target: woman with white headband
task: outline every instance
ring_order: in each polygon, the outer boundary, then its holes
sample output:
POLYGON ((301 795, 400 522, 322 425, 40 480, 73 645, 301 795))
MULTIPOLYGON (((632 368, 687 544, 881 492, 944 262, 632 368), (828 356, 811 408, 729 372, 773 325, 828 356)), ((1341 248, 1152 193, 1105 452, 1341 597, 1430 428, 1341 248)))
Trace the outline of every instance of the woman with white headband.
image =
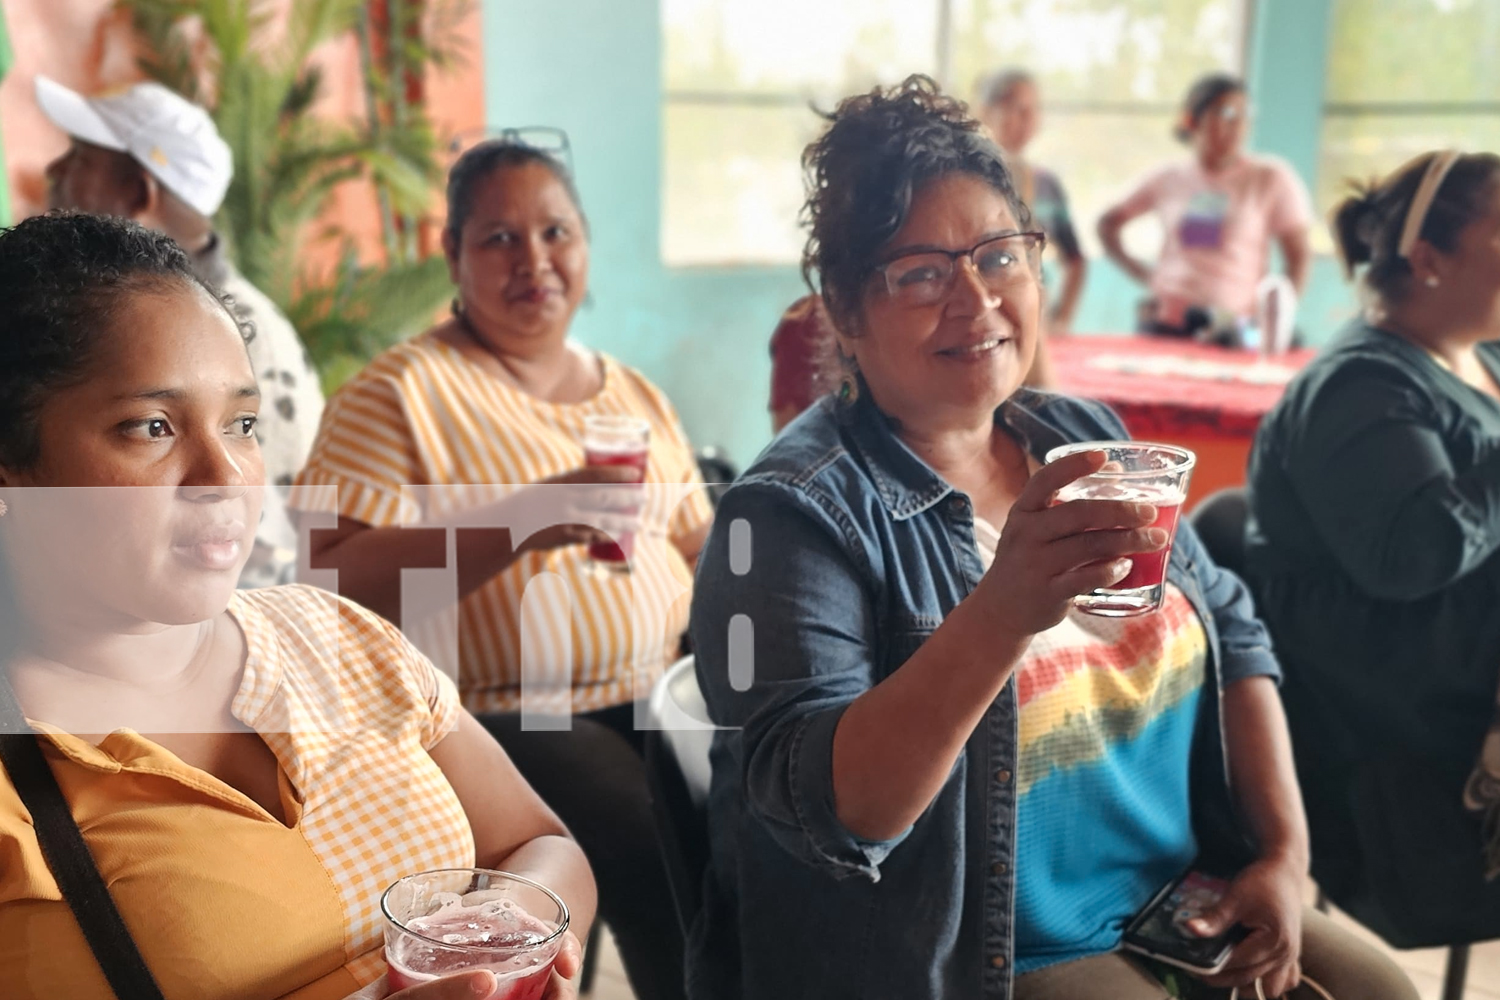
POLYGON ((1500 156, 1449 151, 1421 155, 1379 183, 1360 187, 1336 209, 1332 222, 1347 270, 1363 266, 1364 312, 1289 388, 1285 398, 1260 427, 1250 467, 1249 573, 1285 668, 1285 696, 1312 830, 1313 874, 1329 897, 1396 946, 1412 947, 1500 937, 1500 843, 1500 728, 1495 701, 1500 669, 1500 156))

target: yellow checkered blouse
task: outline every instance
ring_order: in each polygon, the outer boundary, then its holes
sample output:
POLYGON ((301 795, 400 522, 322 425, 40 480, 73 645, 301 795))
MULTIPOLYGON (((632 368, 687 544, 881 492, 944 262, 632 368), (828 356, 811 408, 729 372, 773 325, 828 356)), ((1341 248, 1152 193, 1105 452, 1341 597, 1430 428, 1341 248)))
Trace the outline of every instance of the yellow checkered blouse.
MULTIPOLYGON (((340 1000, 383 972, 379 895, 397 878, 426 869, 472 866, 476 848, 459 799, 428 752, 456 726, 460 710, 455 688, 389 624, 348 602, 309 587, 281 587, 237 592, 228 609, 245 636, 248 653, 243 678, 231 707, 235 717, 261 734, 279 762, 286 824, 241 792, 130 730, 118 730, 98 744, 50 731, 43 748, 122 916, 168 1000, 340 1000)), ((9 1000, 111 1000, 112 995, 40 852, 29 816, 0 770, 0 995, 9 1000)))

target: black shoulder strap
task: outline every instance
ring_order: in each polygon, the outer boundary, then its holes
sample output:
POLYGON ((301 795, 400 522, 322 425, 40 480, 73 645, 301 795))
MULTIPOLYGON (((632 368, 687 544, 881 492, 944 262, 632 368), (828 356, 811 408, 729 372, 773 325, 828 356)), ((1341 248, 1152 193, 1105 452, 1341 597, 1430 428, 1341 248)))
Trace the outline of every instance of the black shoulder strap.
POLYGON ((20 709, 4 670, 0 667, 0 757, 20 799, 30 813, 42 853, 109 984, 118 1000, 163 1000, 163 996, 112 899, 42 751, 39 736, 32 732, 20 709))

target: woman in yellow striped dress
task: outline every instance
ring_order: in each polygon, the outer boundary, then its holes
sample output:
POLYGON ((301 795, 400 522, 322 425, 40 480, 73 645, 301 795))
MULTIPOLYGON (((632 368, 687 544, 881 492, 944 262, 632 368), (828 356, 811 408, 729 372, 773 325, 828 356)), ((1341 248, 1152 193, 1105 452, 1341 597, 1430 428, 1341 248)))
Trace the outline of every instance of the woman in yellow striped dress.
POLYGON ((574 832, 595 868, 601 889, 601 916, 612 926, 635 991, 643 998, 682 997, 682 942, 669 899, 649 808, 633 708, 676 651, 686 623, 692 569, 712 516, 688 441, 667 398, 636 371, 568 339, 570 323, 586 293, 589 255, 587 224, 567 168, 549 153, 514 140, 492 140, 467 151, 450 173, 444 245, 457 291, 452 317, 422 335, 386 351, 333 397, 300 484, 302 509, 337 513, 337 527, 312 533, 311 567, 337 570, 340 593, 400 622, 402 567, 447 566, 446 533, 412 529, 475 522, 474 509, 515 512, 513 505, 538 500, 559 523, 570 520, 558 488, 506 490, 540 483, 581 485, 624 481, 619 468, 586 465, 584 423, 591 416, 631 416, 650 424, 647 489, 629 574, 600 574, 590 565, 586 543, 599 538, 592 528, 566 524, 543 531, 470 531, 457 533, 457 662, 462 699, 509 751, 522 771, 574 832), (520 722, 522 676, 529 696, 548 683, 570 703, 567 732, 526 730, 520 722))

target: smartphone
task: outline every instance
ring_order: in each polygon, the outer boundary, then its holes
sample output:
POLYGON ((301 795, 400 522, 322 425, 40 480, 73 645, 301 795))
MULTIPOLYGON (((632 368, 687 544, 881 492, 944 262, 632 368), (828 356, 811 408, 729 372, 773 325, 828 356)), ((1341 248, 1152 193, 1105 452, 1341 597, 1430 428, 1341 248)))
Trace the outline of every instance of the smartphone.
POLYGON ((1225 967, 1235 945, 1248 936, 1247 928, 1237 925, 1218 937, 1202 938, 1188 929, 1187 923, 1216 904, 1229 890, 1229 881, 1192 869, 1166 885, 1129 924, 1124 933, 1123 944, 1125 948, 1200 975, 1214 975, 1225 967))

